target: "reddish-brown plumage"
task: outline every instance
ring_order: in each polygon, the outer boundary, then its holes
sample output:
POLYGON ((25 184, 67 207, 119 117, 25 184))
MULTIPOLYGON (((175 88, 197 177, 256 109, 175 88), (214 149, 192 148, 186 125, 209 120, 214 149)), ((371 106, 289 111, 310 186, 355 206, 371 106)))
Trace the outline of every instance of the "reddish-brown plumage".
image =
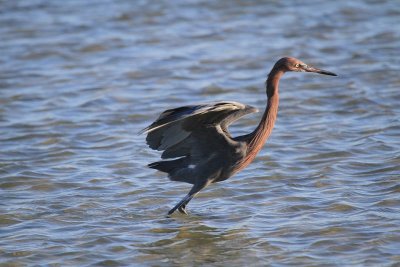
POLYGON ((247 151, 246 155, 243 159, 235 168, 234 173, 238 172, 248 166, 255 158, 264 145, 266 141, 271 134, 277 117, 279 102, 279 81, 284 72, 283 70, 277 69, 269 74, 267 81, 267 87, 266 89, 268 98, 266 107, 264 113, 260 122, 256 129, 246 138, 247 146, 247 151))

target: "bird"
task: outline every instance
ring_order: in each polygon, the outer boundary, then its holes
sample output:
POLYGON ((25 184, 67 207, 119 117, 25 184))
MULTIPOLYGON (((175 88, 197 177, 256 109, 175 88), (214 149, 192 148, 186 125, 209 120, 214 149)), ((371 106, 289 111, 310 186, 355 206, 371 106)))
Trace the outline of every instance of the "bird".
POLYGON ((268 75, 266 82, 266 93, 267 97, 265 110, 257 127, 250 133, 235 137, 230 134, 228 126, 243 116, 258 111, 257 108, 234 101, 225 101, 202 104, 189 105, 166 110, 150 125, 140 132, 147 134, 146 141, 149 147, 154 150, 163 151, 161 155, 162 160, 148 164, 148 167, 166 173, 171 181, 184 182, 192 185, 190 192, 168 212, 168 216, 177 210, 181 213, 188 214, 186 208, 189 202, 203 189, 211 184, 226 180, 249 165, 255 158, 271 134, 277 118, 279 99, 279 82, 283 74, 287 72, 310 72, 333 76, 337 76, 335 73, 310 66, 293 57, 283 57, 276 62, 268 75))

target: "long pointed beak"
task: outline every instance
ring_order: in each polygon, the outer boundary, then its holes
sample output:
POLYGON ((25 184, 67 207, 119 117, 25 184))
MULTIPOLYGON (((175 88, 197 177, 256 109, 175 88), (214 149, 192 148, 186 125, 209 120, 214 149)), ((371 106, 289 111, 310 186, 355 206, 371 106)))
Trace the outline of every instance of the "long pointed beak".
POLYGON ((316 68, 308 66, 304 69, 307 72, 311 72, 327 75, 333 76, 337 76, 338 75, 332 72, 316 68))

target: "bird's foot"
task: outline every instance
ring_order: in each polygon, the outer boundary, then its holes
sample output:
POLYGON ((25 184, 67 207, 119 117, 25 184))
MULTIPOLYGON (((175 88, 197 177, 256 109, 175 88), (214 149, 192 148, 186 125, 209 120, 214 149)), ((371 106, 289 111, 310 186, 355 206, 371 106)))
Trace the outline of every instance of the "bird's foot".
POLYGON ((180 213, 188 215, 187 211, 186 210, 186 205, 183 205, 179 207, 178 210, 180 213))
POLYGON ((172 209, 168 212, 168 216, 172 214, 177 210, 182 214, 188 215, 188 214, 186 210, 186 205, 183 205, 177 208, 176 207, 172 209))

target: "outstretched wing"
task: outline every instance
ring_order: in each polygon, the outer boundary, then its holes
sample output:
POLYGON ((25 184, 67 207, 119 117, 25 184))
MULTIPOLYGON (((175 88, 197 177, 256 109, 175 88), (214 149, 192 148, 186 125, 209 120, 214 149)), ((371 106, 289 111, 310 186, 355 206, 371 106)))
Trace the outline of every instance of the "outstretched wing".
POLYGON ((168 173, 171 180, 181 181, 194 183, 193 172, 197 167, 210 161, 213 155, 217 151, 225 151, 225 153, 229 153, 230 148, 233 148, 235 141, 233 141, 227 129, 230 124, 246 114, 257 112, 256 108, 236 102, 217 102, 217 103, 186 106, 164 111, 155 122, 143 130, 147 135, 146 141, 150 148, 164 152, 161 157, 164 159, 179 158, 178 159, 155 162, 148 166, 168 173))

